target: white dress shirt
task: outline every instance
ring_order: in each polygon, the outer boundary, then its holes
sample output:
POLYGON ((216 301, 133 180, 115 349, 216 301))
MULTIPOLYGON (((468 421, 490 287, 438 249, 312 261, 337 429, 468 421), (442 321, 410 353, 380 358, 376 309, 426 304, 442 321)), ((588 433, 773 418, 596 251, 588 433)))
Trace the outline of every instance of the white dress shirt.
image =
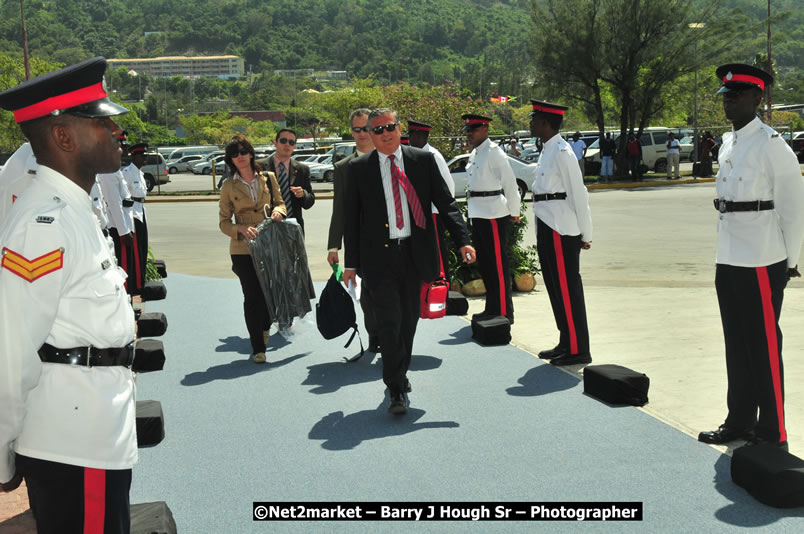
POLYGON ((121 171, 112 173, 106 173, 97 175, 107 207, 107 213, 109 217, 109 228, 115 228, 119 235, 125 235, 134 232, 134 215, 131 207, 123 207, 122 200, 131 198, 126 181, 121 171))
POLYGON ((135 409, 135 386, 131 370, 121 366, 86 367, 42 362, 37 353, 44 342, 58 348, 91 347, 108 348, 125 346, 134 340, 134 315, 124 288, 125 273, 118 269, 92 212, 90 199, 86 192, 64 176, 45 166, 40 166, 25 195, 16 202, 0 235, 0 247, 3 251, 0 267, 0 440, 0 482, 7 482, 15 473, 14 453, 55 462, 101 469, 129 469, 137 460, 135 409))
POLYGON ((786 259, 789 268, 798 265, 804 233, 804 182, 796 156, 776 131, 756 118, 739 130, 725 133, 722 146, 718 154, 719 168, 716 180, 717 197, 729 201, 750 201, 773 200, 775 208, 771 210, 719 213, 716 263, 746 267, 767 266, 786 259))
POLYGON ((504 194, 482 197, 469 197, 467 202, 469 218, 495 219, 506 216, 516 217, 520 215, 520 197, 514 174, 508 161, 508 157, 496 143, 488 139, 472 150, 466 167, 468 191, 493 191, 502 190, 504 194))
POLYGON ((6 161, 0 174, 0 227, 10 211, 12 205, 29 186, 38 166, 29 143, 25 143, 6 161))
MULTIPOLYGON (((130 197, 135 198, 140 198, 144 200, 147 194, 147 186, 143 175, 140 169, 132 162, 128 166, 121 170, 129 191, 130 197)), ((145 213, 144 202, 137 201, 135 200, 132 208, 133 217, 141 222, 144 222, 145 213)))
POLYGON ((577 160, 581 160, 584 155, 584 151, 586 148, 586 144, 581 138, 577 141, 572 141, 568 143, 572 150, 576 159, 577 160))
MULTIPOLYGON (((428 143, 422 149, 427 150, 433 154, 441 174, 452 196, 455 197, 455 185, 446 161, 442 154, 428 143)), ((438 213, 438 210, 434 204, 432 204, 432 213, 438 213)))
POLYGON ((533 195, 566 192, 568 198, 533 202, 533 210, 536 217, 560 234, 572 236, 581 235, 582 241, 592 242, 592 223, 587 192, 578 163, 570 146, 558 133, 544 143, 542 152, 535 172, 536 177, 532 185, 533 195))
MULTIPOLYGON (((397 228, 396 221, 396 212, 391 175, 390 160, 388 156, 378 151, 379 163, 382 179, 382 183, 384 191, 389 224, 389 238, 392 239, 410 237, 411 233, 410 209, 408 208, 407 199, 404 188, 400 182, 399 187, 403 218, 403 228, 397 228)), ((404 173, 404 164, 402 152, 400 144, 395 153, 395 163, 404 173)))

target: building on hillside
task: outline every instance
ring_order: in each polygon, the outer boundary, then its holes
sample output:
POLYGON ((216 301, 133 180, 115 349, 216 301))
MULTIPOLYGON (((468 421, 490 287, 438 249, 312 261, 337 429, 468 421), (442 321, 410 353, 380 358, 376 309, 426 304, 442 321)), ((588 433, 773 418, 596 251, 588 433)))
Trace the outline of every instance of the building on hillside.
POLYGON ((155 77, 166 77, 181 76, 190 78, 207 77, 215 77, 225 79, 238 78, 244 74, 244 59, 233 55, 226 55, 222 56, 200 56, 196 57, 174 56, 150 58, 107 59, 108 67, 114 69, 122 67, 155 77))

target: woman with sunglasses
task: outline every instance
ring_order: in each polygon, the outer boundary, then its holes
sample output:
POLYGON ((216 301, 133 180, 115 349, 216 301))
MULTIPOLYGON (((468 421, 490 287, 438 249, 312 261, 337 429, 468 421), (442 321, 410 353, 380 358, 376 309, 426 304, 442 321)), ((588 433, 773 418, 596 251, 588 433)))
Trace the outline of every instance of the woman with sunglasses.
POLYGON ((287 213, 277 180, 273 172, 263 173, 255 161, 255 152, 252 145, 244 135, 237 135, 226 146, 224 160, 230 171, 230 177, 223 182, 220 193, 219 210, 219 225, 222 232, 231 238, 230 249, 233 272, 239 277, 244 297, 244 314, 255 363, 266 363, 265 348, 268 341, 268 330, 272 321, 249 253, 247 241, 257 236, 256 226, 265 219, 265 212, 276 222, 283 220, 287 213))

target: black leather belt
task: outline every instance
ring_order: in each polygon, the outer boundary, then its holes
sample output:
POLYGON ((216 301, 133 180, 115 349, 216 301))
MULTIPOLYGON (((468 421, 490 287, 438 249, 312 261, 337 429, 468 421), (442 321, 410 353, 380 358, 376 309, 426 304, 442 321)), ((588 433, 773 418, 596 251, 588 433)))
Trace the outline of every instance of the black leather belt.
POLYGON ((134 201, 130 199, 122 199, 122 206, 125 207, 132 207, 134 203, 134 201))
POLYGON ((486 197, 497 196, 503 194, 503 190, 496 190, 492 191, 469 191, 468 194, 469 197, 486 197))
POLYGON ((132 200, 137 202, 144 203, 145 201, 145 197, 131 197, 132 200))
POLYGON ((399 247, 400 247, 404 246, 408 244, 410 239, 409 237, 405 237, 401 238, 392 238, 388 240, 388 246, 399 247))
POLYGON ((556 200, 560 200, 568 198, 566 192, 560 192, 556 193, 538 194, 533 194, 533 201, 536 202, 541 201, 556 200))
POLYGON ((774 209, 774 200, 760 201, 727 201, 723 199, 713 199, 715 209, 722 213, 733 212, 762 211, 774 209))
POLYGON ((120 366, 131 367, 134 357, 134 343, 124 347, 103 349, 92 347, 80 347, 68 349, 60 349, 46 343, 37 351, 42 362, 51 363, 57 363, 90 367, 101 366, 120 366))

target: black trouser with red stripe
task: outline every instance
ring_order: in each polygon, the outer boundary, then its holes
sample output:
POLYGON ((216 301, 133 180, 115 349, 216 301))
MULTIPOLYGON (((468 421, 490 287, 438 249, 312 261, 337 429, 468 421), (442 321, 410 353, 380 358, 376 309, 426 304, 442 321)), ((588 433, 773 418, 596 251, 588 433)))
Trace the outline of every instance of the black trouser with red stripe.
POLYGON ((141 277, 141 284, 145 284, 146 267, 148 255, 148 238, 147 223, 143 212, 143 222, 136 218, 134 219, 135 229, 135 234, 137 242, 139 266, 141 277))
POLYGON ((131 482, 132 470, 103 470, 70 465, 17 455, 16 460, 17 471, 22 474, 25 480, 32 512, 35 519, 38 534, 128 534, 130 530, 130 510, 129 493, 131 482))
POLYGON ((139 260, 140 254, 138 246, 136 233, 130 233, 132 238, 133 244, 129 246, 124 243, 116 228, 110 227, 109 233, 114 243, 115 250, 115 254, 119 266, 126 272, 128 276, 125 283, 127 293, 131 295, 137 295, 141 293, 143 274, 139 260))
POLYGON ((787 260, 765 267, 739 267, 717 263, 715 282, 725 340, 728 387, 727 399, 728 413, 725 423, 730 428, 741 429, 754 427, 758 436, 774 442, 787 441, 784 418, 784 397, 782 351, 782 333, 778 324, 783 298, 783 293, 787 283, 787 260), (757 408, 760 416, 757 421, 757 408))
POLYGON ((567 236, 559 234, 542 221, 537 219, 537 249, 543 278, 550 300, 557 327, 560 332, 558 347, 565 349, 568 354, 589 354, 589 336, 583 288, 580 272, 580 253, 582 242, 581 236, 567 236))
POLYGON ((486 297, 484 313, 495 316, 506 316, 513 322, 514 312, 512 298, 510 266, 507 252, 510 221, 509 215, 495 219, 472 218, 472 238, 477 254, 478 265, 486 290, 486 297))

